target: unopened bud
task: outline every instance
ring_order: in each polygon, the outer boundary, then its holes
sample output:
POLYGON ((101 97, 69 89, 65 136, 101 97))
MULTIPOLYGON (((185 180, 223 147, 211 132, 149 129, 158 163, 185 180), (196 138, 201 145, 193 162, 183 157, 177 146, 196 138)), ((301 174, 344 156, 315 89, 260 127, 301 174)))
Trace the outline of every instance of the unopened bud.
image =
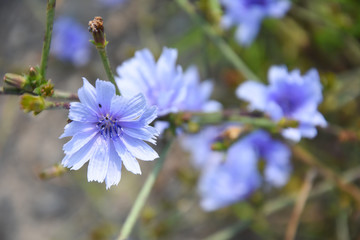
POLYGON ((4 86, 3 86, 5 94, 6 93, 19 93, 23 92, 26 83, 26 79, 22 76, 17 74, 10 73, 6 73, 4 76, 4 86))
POLYGON ((16 74, 10 73, 6 73, 4 77, 4 82, 8 85, 10 85, 18 89, 22 89, 25 86, 26 80, 23 76, 16 74))
POLYGON ((29 75, 31 78, 35 78, 36 77, 38 73, 36 69, 34 67, 30 67, 29 71, 29 75))

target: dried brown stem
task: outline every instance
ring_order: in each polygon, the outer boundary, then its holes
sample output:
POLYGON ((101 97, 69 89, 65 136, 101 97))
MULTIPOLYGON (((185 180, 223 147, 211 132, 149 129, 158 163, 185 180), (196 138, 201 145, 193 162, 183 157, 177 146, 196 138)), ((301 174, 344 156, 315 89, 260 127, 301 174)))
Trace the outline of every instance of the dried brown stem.
POLYGON ((287 230, 285 236, 285 240, 291 240, 295 239, 296 233, 299 223, 300 218, 302 214, 305 204, 308 198, 313 185, 313 181, 316 175, 316 169, 312 169, 307 172, 306 176, 295 205, 290 219, 288 225, 287 230))
POLYGON ((360 191, 358 187, 352 183, 347 183, 344 179, 331 169, 327 167, 320 162, 310 153, 301 147, 299 146, 294 146, 293 148, 293 152, 296 157, 303 162, 318 169, 319 173, 325 177, 326 178, 334 182, 339 189, 348 194, 356 201, 358 209, 359 207, 360 209, 360 191))

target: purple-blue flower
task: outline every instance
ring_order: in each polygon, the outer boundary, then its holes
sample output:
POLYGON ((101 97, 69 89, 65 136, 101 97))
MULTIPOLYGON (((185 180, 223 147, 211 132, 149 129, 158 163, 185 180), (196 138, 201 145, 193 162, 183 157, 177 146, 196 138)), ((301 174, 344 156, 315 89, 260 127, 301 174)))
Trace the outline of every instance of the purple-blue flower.
POLYGON ((155 139, 158 134, 156 130, 149 125, 156 117, 157 108, 155 106, 149 107, 143 95, 139 94, 131 98, 126 98, 115 94, 115 88, 113 83, 97 80, 95 89, 84 77, 83 82, 83 87, 78 90, 78 95, 81 102, 72 102, 70 107, 69 118, 71 122, 65 126, 65 131, 59 138, 72 136, 72 139, 64 145, 63 150, 66 155, 62 161, 62 165, 76 171, 89 161, 87 177, 89 181, 94 181, 103 182, 105 179, 106 188, 118 184, 121 178, 121 168, 123 163, 126 169, 136 174, 142 174, 137 159, 148 161, 154 160, 158 155, 145 141, 155 144, 155 139))
POLYGON ((148 49, 144 49, 136 52, 133 58, 124 62, 116 69, 119 76, 116 80, 118 86, 123 95, 128 97, 133 96, 139 93, 143 93, 147 101, 150 105, 154 105, 158 107, 158 115, 162 116, 172 112, 176 112, 179 111, 185 99, 187 89, 183 79, 183 74, 181 66, 176 65, 177 55, 177 49, 164 48, 162 54, 156 63, 155 59, 148 49))
POLYGON ((249 106, 251 110, 258 110, 269 114, 274 121, 278 121, 283 118, 295 120, 299 122, 299 128, 287 128, 282 131, 283 136, 294 141, 298 141, 303 137, 311 138, 315 137, 317 133, 316 126, 326 127, 327 123, 323 116, 317 109, 322 100, 322 87, 318 73, 315 69, 309 70, 306 74, 302 76, 299 70, 294 70, 289 73, 285 66, 274 66, 269 69, 268 77, 270 85, 266 86, 258 82, 252 81, 248 81, 239 86, 236 93, 239 98, 249 102, 249 106))
POLYGON ((193 134, 184 134, 181 138, 181 144, 183 148, 191 154, 192 162, 194 166, 198 169, 204 168, 208 165, 211 165, 212 162, 218 162, 222 159, 224 154, 221 152, 212 151, 211 146, 217 139, 225 128, 224 126, 209 126, 202 129, 199 133, 193 134))
POLYGON ((291 155, 290 149, 284 144, 278 140, 274 140, 266 131, 261 130, 257 130, 244 138, 240 141, 248 143, 254 149, 257 154, 257 157, 264 159, 266 165, 263 173, 265 184, 266 182, 269 186, 280 187, 284 186, 287 182, 289 178, 291 171, 290 157, 291 155))
POLYGON ((220 103, 214 100, 209 100, 212 93, 214 85, 211 80, 200 81, 200 76, 198 70, 195 66, 190 66, 185 72, 183 77, 184 79, 184 86, 185 84, 187 89, 186 92, 186 97, 180 107, 180 110, 194 112, 213 112, 221 110, 222 106, 220 103))
MULTIPOLYGON (((203 172, 199 181, 198 187, 201 198, 201 205, 204 210, 211 211, 221 208, 245 199, 255 191, 264 182, 267 186, 280 187, 286 184, 290 175, 291 170, 290 159, 291 154, 289 148, 284 144, 279 141, 272 139, 268 133, 261 130, 252 133, 233 144, 228 150, 227 154, 217 155, 218 159, 216 161, 212 159, 209 163, 203 166, 203 172), (265 166, 263 174, 259 174, 258 163, 261 158, 265 161, 265 166)), ((209 154, 204 156, 205 160, 209 154)), ((207 139, 202 140, 207 141, 207 139)))
POLYGON ((192 65, 184 74, 180 65, 176 65, 177 55, 177 50, 164 47, 161 56, 156 62, 152 54, 147 48, 136 52, 134 58, 126 61, 116 69, 119 76, 116 80, 120 90, 125 96, 132 96, 139 93, 143 93, 149 103, 158 107, 158 115, 160 116, 181 111, 217 111, 222 107, 218 102, 209 100, 213 87, 212 82, 208 80, 201 83, 197 68, 192 65))
POLYGON ((236 34, 235 36, 238 42, 242 45, 247 46, 251 44, 258 33, 260 28, 261 23, 264 18, 270 17, 275 18, 279 18, 283 17, 290 7, 290 2, 287 0, 221 0, 222 3, 225 9, 224 15, 222 19, 222 25, 226 28, 233 26, 237 26, 236 34))
POLYGON ((54 22, 52 39, 50 51, 53 55, 60 59, 60 60, 70 62, 76 66, 82 66, 88 63, 90 59, 91 50, 89 40, 89 34, 86 26, 84 26, 79 23, 74 19, 70 17, 61 17, 57 19, 54 22))
POLYGON ((260 186, 260 175, 257 169, 257 159, 255 151, 245 143, 241 142, 238 142, 229 149, 226 156, 215 164, 210 165, 210 167, 206 167, 200 178, 198 185, 198 189, 201 200, 200 204, 203 209, 207 211, 213 211, 224 207, 245 199, 255 190, 260 186))
POLYGON ((99 3, 105 6, 110 7, 120 6, 126 2, 128 0, 98 0, 99 3))

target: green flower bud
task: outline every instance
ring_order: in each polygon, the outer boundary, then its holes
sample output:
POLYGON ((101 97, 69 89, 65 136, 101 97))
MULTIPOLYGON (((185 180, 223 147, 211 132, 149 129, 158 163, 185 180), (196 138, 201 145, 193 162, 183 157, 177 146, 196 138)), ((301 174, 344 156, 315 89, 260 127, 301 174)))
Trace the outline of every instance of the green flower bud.
POLYGON ((6 73, 4 76, 4 92, 7 93, 17 93, 22 92, 26 84, 26 80, 23 76, 16 74, 10 73, 6 73))

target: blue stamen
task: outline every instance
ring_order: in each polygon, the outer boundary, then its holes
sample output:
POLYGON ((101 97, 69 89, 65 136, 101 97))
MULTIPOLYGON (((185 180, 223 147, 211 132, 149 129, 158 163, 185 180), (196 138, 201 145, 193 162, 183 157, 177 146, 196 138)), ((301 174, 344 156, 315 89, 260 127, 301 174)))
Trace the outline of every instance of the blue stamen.
POLYGON ((95 125, 98 127, 99 131, 101 134, 105 139, 109 138, 113 139, 118 137, 121 133, 121 130, 122 128, 116 120, 117 119, 113 119, 107 114, 106 116, 102 116, 99 120, 99 122, 95 125))

